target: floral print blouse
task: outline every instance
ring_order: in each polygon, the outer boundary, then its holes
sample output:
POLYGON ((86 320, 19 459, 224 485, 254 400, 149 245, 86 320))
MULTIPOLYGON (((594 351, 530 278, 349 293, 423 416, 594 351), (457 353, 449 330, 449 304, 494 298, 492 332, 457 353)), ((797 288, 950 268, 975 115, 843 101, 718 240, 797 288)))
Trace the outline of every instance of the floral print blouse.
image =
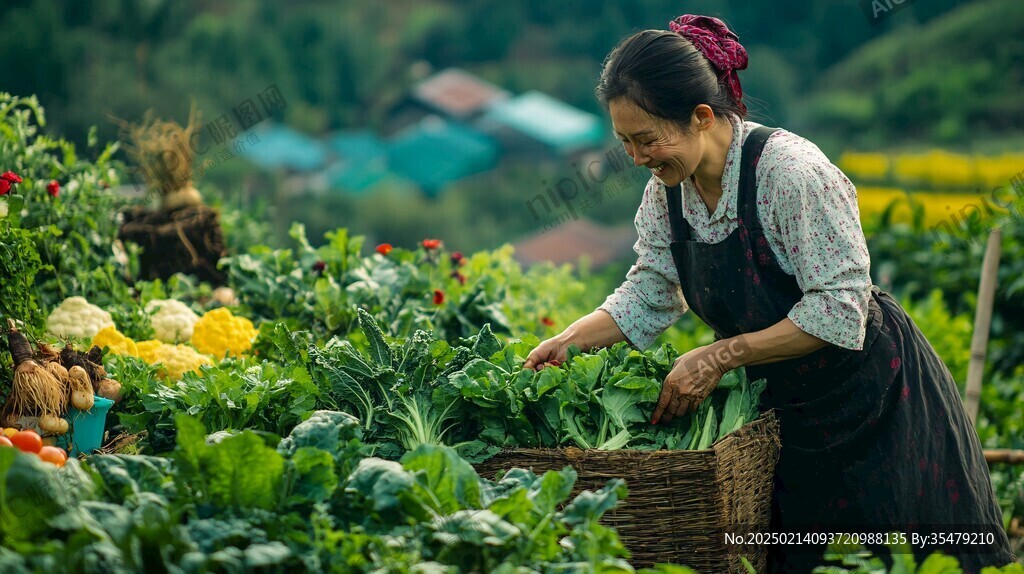
MULTIPOLYGON (((794 276, 804 295, 787 315, 801 330, 842 348, 861 350, 864 342, 871 285, 869 255, 860 220, 855 186, 811 141, 781 129, 769 137, 755 171, 757 211, 770 246, 784 271, 794 276)), ((680 279, 670 251, 671 235, 664 183, 652 175, 635 218, 639 238, 633 247, 638 257, 622 284, 598 308, 608 312, 629 341, 640 349, 646 348, 688 309, 680 287, 680 279)), ((737 228, 737 205, 741 147, 748 133, 760 125, 729 114, 734 136, 727 154, 722 181, 723 195, 712 215, 689 179, 681 183, 683 216, 691 225, 694 240, 706 243, 719 243, 737 228)))

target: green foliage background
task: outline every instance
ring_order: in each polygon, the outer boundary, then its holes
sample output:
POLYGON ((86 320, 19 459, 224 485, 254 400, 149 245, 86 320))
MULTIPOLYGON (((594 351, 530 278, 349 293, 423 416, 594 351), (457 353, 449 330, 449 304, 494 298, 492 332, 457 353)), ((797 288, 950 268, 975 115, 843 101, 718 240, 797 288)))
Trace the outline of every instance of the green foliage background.
MULTIPOLYGON (((38 96, 56 133, 83 147, 94 124, 101 142, 118 140, 117 126, 105 118, 139 119, 147 108, 184 122, 193 99, 207 121, 221 115, 272 83, 287 97, 284 122, 317 137, 349 128, 385 129, 388 112, 425 70, 459 66, 516 93, 535 88, 590 112, 603 114, 592 93, 604 57, 620 39, 638 29, 663 28, 680 12, 711 14, 727 20, 750 52, 751 64, 741 75, 753 120, 790 129, 813 140, 835 160, 841 150, 923 146, 994 150, 1017 149, 1024 126, 1024 105, 1018 91, 1024 72, 1024 5, 1014 0, 928 0, 914 3, 878 24, 869 23, 855 1, 794 0, 783 4, 701 0, 690 2, 616 0, 496 3, 480 0, 412 2, 233 0, 9 0, 0 7, 0 17, 12 34, 2 49, 5 72, 0 78, 0 91, 38 96)), ((314 238, 342 225, 377 242, 408 246, 424 236, 445 234, 449 247, 466 250, 495 247, 543 227, 521 203, 544 189, 543 182, 573 174, 565 159, 508 167, 457 183, 435 202, 395 189, 360 198, 338 194, 283 196, 279 176, 259 173, 240 159, 209 172, 199 187, 213 201, 260 214, 268 226, 244 231, 285 243, 291 220, 304 221, 314 238)), ((629 224, 641 187, 634 192, 622 194, 587 215, 601 222, 629 224)))

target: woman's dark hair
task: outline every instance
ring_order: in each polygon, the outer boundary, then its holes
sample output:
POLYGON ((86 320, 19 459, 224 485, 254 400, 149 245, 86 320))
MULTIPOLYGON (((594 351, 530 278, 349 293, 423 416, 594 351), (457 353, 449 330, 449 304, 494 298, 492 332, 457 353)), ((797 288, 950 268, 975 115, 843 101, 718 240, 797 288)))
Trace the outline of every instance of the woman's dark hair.
POLYGON ((708 104, 717 116, 730 112, 744 119, 747 113, 732 98, 725 84, 720 82, 713 66, 691 41, 675 32, 660 30, 645 30, 626 38, 606 58, 596 93, 597 98, 606 109, 612 100, 622 96, 653 116, 672 121, 687 130, 694 108, 700 104, 708 104))

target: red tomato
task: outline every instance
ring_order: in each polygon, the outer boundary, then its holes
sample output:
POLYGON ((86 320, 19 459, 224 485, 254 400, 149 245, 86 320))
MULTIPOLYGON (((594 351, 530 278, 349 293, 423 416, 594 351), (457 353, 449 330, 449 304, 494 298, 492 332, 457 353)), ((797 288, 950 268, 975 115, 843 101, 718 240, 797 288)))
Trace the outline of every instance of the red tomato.
POLYGON ((43 446, 42 439, 36 432, 29 430, 22 430, 13 435, 10 440, 15 447, 24 452, 38 453, 43 446))
POLYGON ((61 448, 50 446, 43 446, 38 454, 43 461, 48 462, 57 466, 60 467, 64 465, 67 459, 65 452, 61 448))
POLYGON ((0 447, 12 447, 14 446, 10 439, 8 437, 4 436, 0 436, 0 447))

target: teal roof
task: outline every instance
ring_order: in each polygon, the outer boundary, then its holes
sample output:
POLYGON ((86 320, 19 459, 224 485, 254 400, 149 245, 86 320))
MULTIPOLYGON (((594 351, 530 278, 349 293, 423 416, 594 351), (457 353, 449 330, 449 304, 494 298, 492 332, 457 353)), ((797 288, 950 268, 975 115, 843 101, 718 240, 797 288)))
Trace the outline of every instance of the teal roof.
POLYGON ((332 188, 357 193, 366 192, 388 177, 387 154, 385 143, 374 132, 367 130, 355 130, 336 134, 326 139, 328 148, 339 157, 339 161, 328 168, 325 174, 328 185, 332 188))
POLYGON ((399 134, 387 144, 388 165, 391 171, 417 183, 430 195, 436 194, 445 185, 461 178, 493 168, 497 163, 500 151, 498 143, 490 137, 463 125, 434 118, 429 118, 399 134))
POLYGON ((601 145, 606 137, 603 121, 598 116, 578 109, 538 91, 530 91, 512 99, 493 104, 484 117, 484 121, 508 126, 560 151, 572 151, 576 149, 601 145))
POLYGON ((328 186, 333 189, 338 189, 350 192, 361 193, 366 192, 384 180, 390 175, 385 157, 381 156, 367 160, 358 159, 354 160, 346 160, 336 163, 326 171, 325 175, 328 186))
POLYGON ((327 139, 327 144, 331 151, 338 155, 342 160, 361 161, 366 161, 387 155, 385 144, 374 132, 367 130, 357 130, 335 134, 327 139))
POLYGON ((299 171, 312 171, 322 168, 327 163, 328 149, 320 142, 286 126, 275 125, 256 131, 259 141, 238 152, 255 165, 268 169, 284 168, 299 171))

